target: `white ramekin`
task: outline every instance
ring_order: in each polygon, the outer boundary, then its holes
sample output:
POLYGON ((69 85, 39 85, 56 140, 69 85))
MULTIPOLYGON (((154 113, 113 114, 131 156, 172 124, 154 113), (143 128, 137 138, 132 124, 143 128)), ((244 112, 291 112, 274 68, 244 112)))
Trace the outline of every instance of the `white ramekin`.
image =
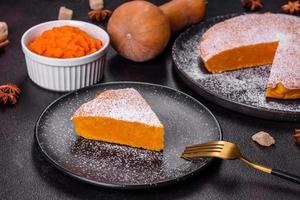
POLYGON ((22 49, 25 55, 28 74, 31 80, 38 85, 43 88, 55 91, 69 91, 92 85, 100 81, 103 76, 106 54, 108 50, 109 42, 109 35, 104 30, 97 26, 86 22, 71 20, 58 20, 56 21, 50 21, 35 26, 26 31, 23 35, 21 41, 22 49), (103 45, 101 49, 91 54, 82 57, 62 59, 56 58, 51 58, 39 55, 29 50, 27 46, 33 39, 42 34, 46 30, 56 27, 62 26, 64 25, 68 25, 77 27, 85 31, 93 37, 102 41, 103 45))

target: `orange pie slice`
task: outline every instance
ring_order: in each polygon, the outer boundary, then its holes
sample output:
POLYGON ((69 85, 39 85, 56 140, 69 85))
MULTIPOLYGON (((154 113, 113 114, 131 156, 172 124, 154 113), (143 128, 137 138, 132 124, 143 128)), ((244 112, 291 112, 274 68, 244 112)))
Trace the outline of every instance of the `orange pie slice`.
POLYGON ((108 90, 99 94, 92 100, 82 105, 74 114, 71 119, 75 127, 75 130, 78 135, 84 138, 119 144, 151 150, 159 151, 163 149, 164 145, 164 127, 145 99, 139 94, 139 92, 132 88, 125 88, 127 89, 108 90))

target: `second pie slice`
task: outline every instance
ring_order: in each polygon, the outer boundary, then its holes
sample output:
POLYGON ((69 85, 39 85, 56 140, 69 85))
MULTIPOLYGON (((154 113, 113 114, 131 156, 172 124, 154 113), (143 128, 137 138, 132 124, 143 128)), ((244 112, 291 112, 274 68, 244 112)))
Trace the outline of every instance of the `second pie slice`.
POLYGON ((78 135, 88 139, 97 140, 124 145, 158 151, 162 150, 164 146, 164 127, 145 99, 140 95, 138 91, 132 88, 126 88, 124 89, 108 90, 99 94, 92 100, 82 105, 75 113, 71 119, 75 127, 75 130, 78 135))

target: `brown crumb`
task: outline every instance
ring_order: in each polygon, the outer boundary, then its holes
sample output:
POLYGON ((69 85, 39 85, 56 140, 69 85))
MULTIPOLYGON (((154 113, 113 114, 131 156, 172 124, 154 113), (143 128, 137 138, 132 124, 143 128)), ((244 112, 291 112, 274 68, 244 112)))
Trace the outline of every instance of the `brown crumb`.
POLYGON ((275 144, 275 139, 268 133, 263 131, 259 131, 261 132, 258 132, 252 136, 252 140, 256 142, 262 146, 268 146, 268 147, 274 144, 275 144))
POLYGON ((59 20, 71 20, 73 15, 73 10, 67 8, 63 6, 61 6, 59 10, 58 19, 59 20))
POLYGON ((95 10, 103 9, 104 5, 104 4, 103 0, 89 0, 89 3, 90 9, 95 10))
POLYGON ((300 128, 296 128, 298 129, 295 129, 295 133, 294 136, 296 144, 300 145, 300 128))
POLYGON ((4 22, 0 22, 0 50, 6 46, 7 46, 9 42, 8 37, 8 28, 6 23, 4 22))

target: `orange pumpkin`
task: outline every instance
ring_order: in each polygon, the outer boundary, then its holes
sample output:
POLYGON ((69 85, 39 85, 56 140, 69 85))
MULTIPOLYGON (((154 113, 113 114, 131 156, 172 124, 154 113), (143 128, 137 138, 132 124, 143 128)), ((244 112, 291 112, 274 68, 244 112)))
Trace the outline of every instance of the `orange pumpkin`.
POLYGON ((109 21, 108 26, 108 31, 111 38, 112 46, 124 57, 137 62, 150 60, 160 53, 164 49, 168 42, 171 34, 169 21, 162 11, 152 4, 148 2, 144 1, 132 1, 134 2, 129 2, 122 5, 115 10, 109 21))
POLYGON ((205 0, 173 0, 163 5, 159 8, 152 4, 146 1, 133 1, 125 3, 118 7, 113 13, 108 23, 108 29, 111 39, 111 43, 117 52, 127 59, 138 62, 147 61, 153 58, 163 51, 167 44, 170 38, 171 32, 175 32, 187 26, 198 22, 203 18, 205 11, 205 0))

